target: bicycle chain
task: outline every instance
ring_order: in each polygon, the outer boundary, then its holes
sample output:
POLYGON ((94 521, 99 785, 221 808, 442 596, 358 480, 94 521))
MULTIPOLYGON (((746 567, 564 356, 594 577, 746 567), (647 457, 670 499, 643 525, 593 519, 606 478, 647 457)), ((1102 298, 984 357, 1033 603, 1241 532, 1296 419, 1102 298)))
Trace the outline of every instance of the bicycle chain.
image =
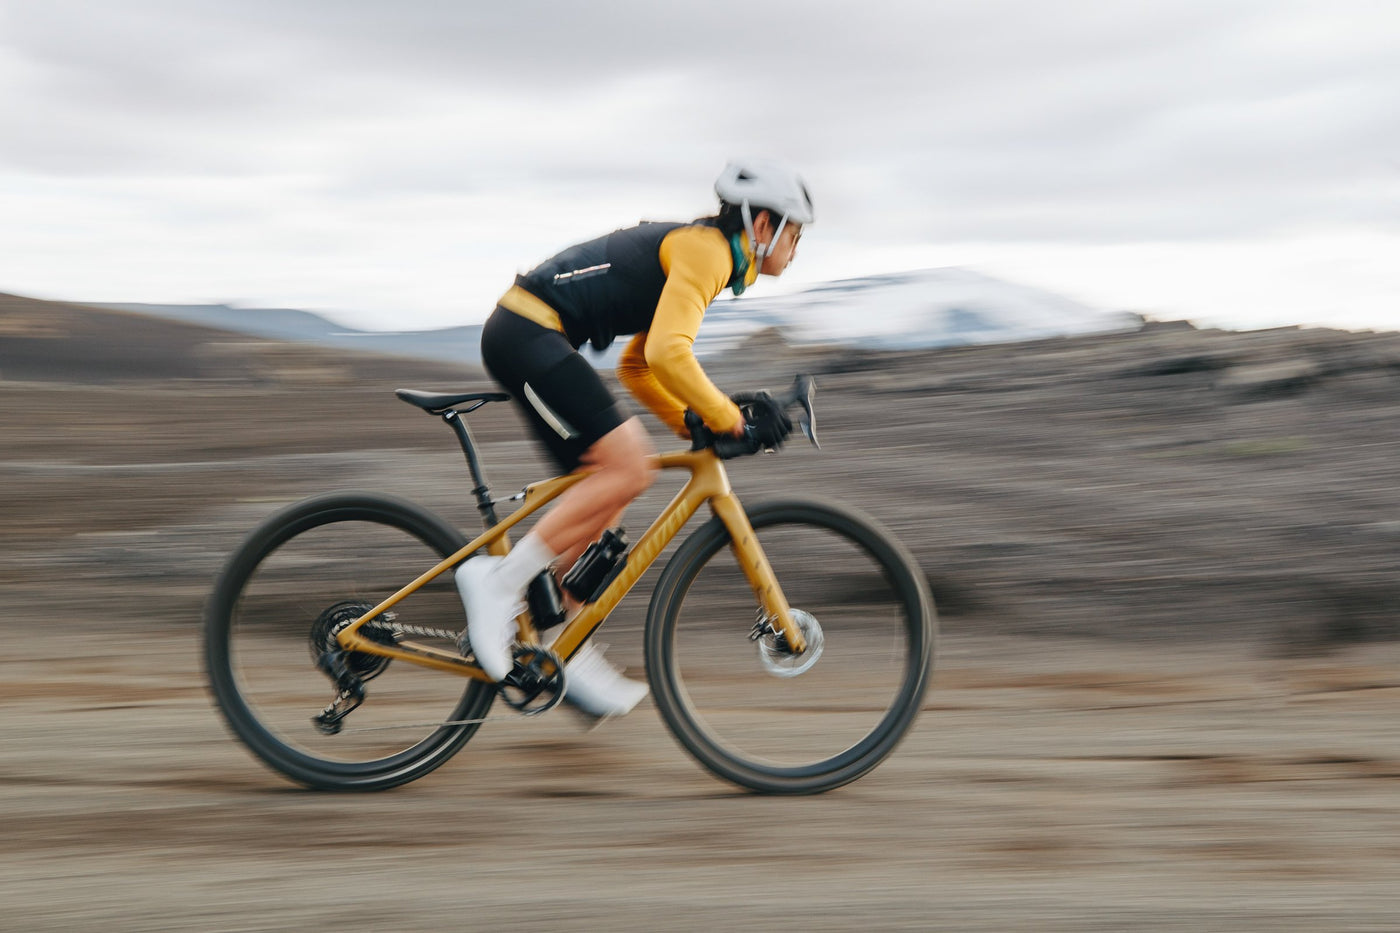
POLYGON ((462 632, 431 628, 404 623, 381 623, 372 620, 365 625, 366 628, 387 632, 392 635, 408 635, 443 639, 457 643, 460 639, 462 632))

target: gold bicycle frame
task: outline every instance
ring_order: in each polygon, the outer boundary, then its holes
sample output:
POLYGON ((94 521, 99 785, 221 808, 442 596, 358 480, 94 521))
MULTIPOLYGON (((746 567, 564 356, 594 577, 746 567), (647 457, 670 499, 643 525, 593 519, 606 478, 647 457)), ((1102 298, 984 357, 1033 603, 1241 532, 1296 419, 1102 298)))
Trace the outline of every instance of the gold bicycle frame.
MULTIPOLYGON (((661 469, 686 469, 691 476, 629 552, 626 565, 596 601, 585 605, 566 625, 550 647, 563 661, 571 658, 602 623, 705 501, 730 533, 732 550, 768 620, 798 653, 806 649, 805 639, 792 618, 789 606, 743 508, 731 488, 723 462, 709 450, 670 452, 655 459, 661 469)), ((389 646, 357 634, 359 629, 369 620, 385 612, 483 547, 492 555, 509 552, 509 530, 584 478, 588 473, 572 473, 527 486, 517 510, 357 619, 336 636, 341 648, 395 659, 480 680, 491 680, 477 664, 455 653, 408 640, 389 646)), ((527 613, 517 619, 521 644, 538 644, 538 635, 527 613)))

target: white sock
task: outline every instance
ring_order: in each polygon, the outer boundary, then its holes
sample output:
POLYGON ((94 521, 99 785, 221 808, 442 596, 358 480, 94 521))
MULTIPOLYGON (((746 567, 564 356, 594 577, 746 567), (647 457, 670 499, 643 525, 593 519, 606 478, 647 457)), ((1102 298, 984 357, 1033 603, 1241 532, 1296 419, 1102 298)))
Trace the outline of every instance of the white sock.
POLYGON ((533 578, 558 559, 558 555, 554 554, 539 535, 532 531, 516 544, 492 571, 492 575, 502 586, 510 587, 513 592, 523 593, 533 578))

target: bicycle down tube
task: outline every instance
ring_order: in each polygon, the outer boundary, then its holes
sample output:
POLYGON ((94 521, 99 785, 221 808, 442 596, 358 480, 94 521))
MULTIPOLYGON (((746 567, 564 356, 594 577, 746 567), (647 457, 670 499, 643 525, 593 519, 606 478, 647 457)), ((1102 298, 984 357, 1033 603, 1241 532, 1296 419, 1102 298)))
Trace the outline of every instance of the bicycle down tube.
MULTIPOLYGON (((691 476, 630 551, 625 567, 595 602, 585 605, 553 642, 552 650, 567 661, 606 618, 680 530, 707 500, 731 535, 734 554, 767 617, 799 652, 805 648, 805 639, 791 617, 790 608, 737 498, 733 494, 723 463, 708 451, 680 451, 660 455, 657 460, 660 469, 687 469, 691 476)), ((359 636, 358 629, 484 547, 492 554, 504 554, 510 549, 506 536, 510 529, 583 479, 586 474, 575 473, 526 486, 522 507, 368 611, 337 635, 338 644, 348 650, 403 660, 413 664, 483 680, 489 679, 473 661, 445 650, 408 641, 390 645, 359 636)), ((535 640, 532 626, 521 623, 521 639, 535 640)))

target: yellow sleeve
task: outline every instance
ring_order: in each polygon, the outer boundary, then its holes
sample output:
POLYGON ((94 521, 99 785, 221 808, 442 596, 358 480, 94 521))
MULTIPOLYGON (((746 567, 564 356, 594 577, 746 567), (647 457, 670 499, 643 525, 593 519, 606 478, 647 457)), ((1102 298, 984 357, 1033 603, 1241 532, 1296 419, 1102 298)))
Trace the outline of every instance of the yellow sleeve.
MULTIPOLYGON (((639 339, 649 377, 631 374, 636 385, 649 378, 665 395, 637 396, 681 436, 686 436, 682 415, 686 406, 696 411, 713 431, 730 433, 742 423, 742 414, 736 405, 710 381, 693 354, 693 344, 708 305, 727 285, 732 269, 732 255, 723 234, 710 227, 688 226, 675 229, 663 239, 658 257, 667 276, 650 329, 639 339)), ((639 342, 635 337, 629 351, 639 342)))
POLYGON ((616 371, 619 381, 627 390, 681 437, 688 439, 689 435, 684 424, 685 403, 665 389, 648 366, 645 357, 645 348, 649 332, 642 332, 635 335, 625 348, 619 358, 616 371))

